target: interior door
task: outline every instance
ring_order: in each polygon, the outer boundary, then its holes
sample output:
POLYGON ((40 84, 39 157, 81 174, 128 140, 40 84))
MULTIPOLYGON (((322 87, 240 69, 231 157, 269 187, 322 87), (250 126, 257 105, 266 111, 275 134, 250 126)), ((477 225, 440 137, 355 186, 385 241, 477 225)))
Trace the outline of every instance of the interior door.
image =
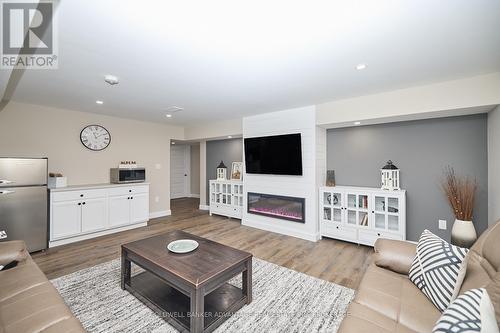
POLYGON ((170 179, 171 199, 179 198, 188 196, 188 181, 189 169, 190 167, 188 162, 189 150, 190 147, 187 145, 175 145, 171 146, 170 179))

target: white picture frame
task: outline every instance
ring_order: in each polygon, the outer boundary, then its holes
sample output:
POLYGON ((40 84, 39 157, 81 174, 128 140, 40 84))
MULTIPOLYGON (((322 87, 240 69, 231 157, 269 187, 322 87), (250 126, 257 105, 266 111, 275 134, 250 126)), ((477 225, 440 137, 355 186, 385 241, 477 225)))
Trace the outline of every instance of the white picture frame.
POLYGON ((242 180, 243 172, 243 162, 232 162, 231 173, 231 180, 242 180))

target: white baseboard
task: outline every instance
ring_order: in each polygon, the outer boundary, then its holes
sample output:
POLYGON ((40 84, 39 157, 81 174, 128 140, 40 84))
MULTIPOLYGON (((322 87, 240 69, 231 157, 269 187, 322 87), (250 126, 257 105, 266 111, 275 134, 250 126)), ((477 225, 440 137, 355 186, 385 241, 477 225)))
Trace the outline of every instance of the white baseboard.
POLYGON ((210 208, 210 206, 206 205, 199 205, 199 209, 202 210, 209 210, 210 208))
POLYGON ((200 198, 200 194, 188 194, 188 197, 193 198, 200 198))
POLYGON ((314 242, 317 242, 320 238, 318 233, 309 233, 296 230, 282 226, 276 225, 272 225, 258 221, 253 220, 249 220, 246 218, 242 218, 242 225, 256 228, 272 232, 294 237, 314 242))
POLYGON ((171 215, 171 210, 167 210, 163 211, 151 212, 149 216, 150 216, 150 219, 162 217, 169 216, 171 215))

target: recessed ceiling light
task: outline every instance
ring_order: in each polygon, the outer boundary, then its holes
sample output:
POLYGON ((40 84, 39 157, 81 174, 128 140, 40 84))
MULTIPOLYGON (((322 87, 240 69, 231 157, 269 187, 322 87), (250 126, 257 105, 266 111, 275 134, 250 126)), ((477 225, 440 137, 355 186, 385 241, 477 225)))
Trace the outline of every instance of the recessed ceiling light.
POLYGON ((104 102, 101 100, 96 100, 96 104, 102 105, 104 102))
POLYGON ((171 118, 173 116, 170 114, 166 114, 167 119, 168 118, 171 118))
POLYGON ((356 121, 355 123, 354 121, 354 125, 361 125, 361 122, 360 121, 356 121))
POLYGON ((366 69, 367 65, 363 63, 359 63, 361 64, 356 65, 356 69, 358 70, 362 70, 366 69))
POLYGON ((230 135, 228 135, 227 138, 231 139, 233 137, 230 135))
POLYGON ((170 143, 173 145, 175 145, 175 142, 170 143))
POLYGON ((119 78, 113 75, 105 75, 104 77, 104 81, 112 86, 115 85, 119 83, 119 78))

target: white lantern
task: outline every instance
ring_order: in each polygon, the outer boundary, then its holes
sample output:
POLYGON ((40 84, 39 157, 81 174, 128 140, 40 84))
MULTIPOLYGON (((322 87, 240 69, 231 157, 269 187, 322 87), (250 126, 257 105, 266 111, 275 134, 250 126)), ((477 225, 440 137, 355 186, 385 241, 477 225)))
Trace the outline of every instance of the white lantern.
POLYGON ((217 168, 217 180, 227 180, 227 168, 224 164, 222 160, 217 168))
POLYGON ((381 169, 381 189, 393 191, 394 190, 400 190, 399 169, 395 166, 391 160, 389 160, 385 166, 381 169))

